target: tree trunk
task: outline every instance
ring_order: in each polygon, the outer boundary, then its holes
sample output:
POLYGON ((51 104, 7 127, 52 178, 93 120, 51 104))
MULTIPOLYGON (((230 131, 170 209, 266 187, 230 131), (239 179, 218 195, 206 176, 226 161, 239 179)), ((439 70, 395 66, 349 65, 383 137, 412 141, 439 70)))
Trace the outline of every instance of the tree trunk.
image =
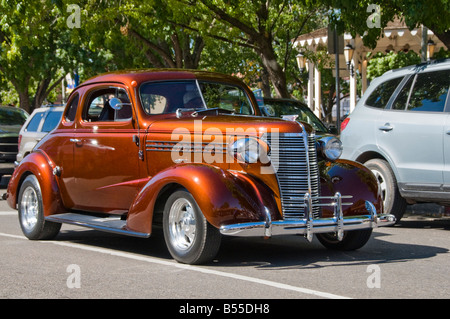
POLYGON ((280 98, 289 98, 290 96, 288 92, 286 80, 286 75, 284 71, 278 62, 272 45, 269 38, 264 38, 259 41, 257 50, 259 51, 263 65, 267 71, 268 75, 273 86, 274 87, 276 96, 280 98))
POLYGON ((21 108, 30 114, 31 114, 32 111, 30 98, 28 92, 28 88, 25 90, 20 91, 16 89, 19 95, 19 102, 20 108, 21 108))
POLYGON ((450 30, 446 30, 448 31, 438 33, 433 31, 438 38, 442 41, 447 48, 448 49, 450 50, 450 30))

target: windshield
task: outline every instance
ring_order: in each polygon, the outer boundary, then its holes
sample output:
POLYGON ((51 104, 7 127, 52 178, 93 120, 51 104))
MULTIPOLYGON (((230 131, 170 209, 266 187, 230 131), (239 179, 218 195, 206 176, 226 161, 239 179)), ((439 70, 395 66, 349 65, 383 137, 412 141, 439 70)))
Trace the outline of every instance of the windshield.
POLYGON ((195 110, 219 108, 234 111, 235 114, 253 114, 253 109, 245 91, 240 87, 228 84, 222 83, 202 81, 198 82, 194 80, 188 80, 184 81, 176 81, 148 82, 141 85, 139 93, 142 105, 146 114, 156 114, 175 113, 178 109, 185 110, 195 110))
POLYGON ((22 111, 18 109, 12 108, 0 108, 0 125, 23 125, 27 118, 27 114, 22 111))
POLYGON ((262 110, 264 115, 272 117, 281 117, 284 115, 298 115, 297 120, 308 123, 313 127, 315 131, 328 133, 329 131, 327 128, 320 120, 307 106, 300 103, 301 102, 286 100, 280 100, 276 101, 272 100, 265 101, 262 110))

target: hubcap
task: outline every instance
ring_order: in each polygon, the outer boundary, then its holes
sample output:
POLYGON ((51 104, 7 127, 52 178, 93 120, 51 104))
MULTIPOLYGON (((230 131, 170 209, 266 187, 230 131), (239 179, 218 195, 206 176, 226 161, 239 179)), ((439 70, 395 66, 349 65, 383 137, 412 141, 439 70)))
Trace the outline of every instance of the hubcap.
POLYGON ((387 191, 387 187, 386 182, 383 175, 377 170, 372 169, 371 171, 375 176, 378 181, 380 188, 382 198, 383 202, 383 205, 386 206, 387 191))
POLYGON ((172 243, 180 250, 188 250, 193 244, 195 238, 196 232, 196 222, 194 210, 191 204, 188 200, 183 198, 178 198, 172 205, 170 209, 169 216, 169 230, 172 243))
POLYGON ((24 190, 20 204, 21 220, 22 226, 28 231, 32 231, 37 223, 39 211, 39 204, 36 192, 32 187, 28 187, 24 190))

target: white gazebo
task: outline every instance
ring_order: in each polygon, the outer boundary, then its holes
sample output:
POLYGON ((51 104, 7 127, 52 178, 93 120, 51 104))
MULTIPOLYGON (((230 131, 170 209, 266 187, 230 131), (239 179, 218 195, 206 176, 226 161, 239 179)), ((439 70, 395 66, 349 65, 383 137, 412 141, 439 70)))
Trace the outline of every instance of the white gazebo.
MULTIPOLYGON (((405 23, 399 20, 388 23, 382 31, 382 36, 377 42, 375 49, 370 49, 364 46, 361 36, 352 37, 348 32, 343 35, 346 54, 340 54, 339 59, 339 76, 342 78, 348 78, 350 87, 350 112, 355 108, 357 100, 356 81, 356 69, 360 72, 362 80, 362 89, 359 96, 361 96, 367 88, 367 61, 366 57, 368 52, 386 52, 395 51, 395 52, 412 50, 420 55, 426 54, 427 44, 437 51, 442 47, 446 49, 445 45, 429 30, 423 26, 410 30, 405 23), (345 61, 347 56, 350 61, 345 61)), ((308 106, 321 119, 321 80, 319 68, 310 61, 306 61, 306 66, 309 71, 307 102, 308 106)), ((294 45, 299 49, 315 52, 319 49, 328 46, 328 28, 323 28, 301 36, 294 40, 294 45)), ((334 62, 334 54, 330 57, 334 62)))

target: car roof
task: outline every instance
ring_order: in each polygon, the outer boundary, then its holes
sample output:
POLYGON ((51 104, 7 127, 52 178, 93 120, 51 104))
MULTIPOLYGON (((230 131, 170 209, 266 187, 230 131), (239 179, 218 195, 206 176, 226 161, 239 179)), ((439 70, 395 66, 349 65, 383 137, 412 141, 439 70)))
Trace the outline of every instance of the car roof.
POLYGON ((141 70, 125 70, 106 73, 93 77, 82 83, 79 87, 95 83, 109 82, 126 83, 126 84, 131 83, 134 79, 139 84, 149 81, 179 80, 194 79, 201 79, 217 81, 229 81, 238 83, 242 83, 238 79, 232 76, 208 71, 200 70, 176 69, 145 69, 141 70))
POLYGON ((49 110, 54 111, 64 111, 65 107, 63 106, 60 106, 56 107, 45 107, 35 108, 32 113, 33 114, 43 112, 45 112, 49 110))
POLYGON ((434 60, 414 65, 407 66, 402 68, 395 69, 387 71, 382 75, 378 78, 383 78, 400 76, 412 73, 423 70, 431 70, 446 69, 450 68, 450 58, 445 59, 434 60))

